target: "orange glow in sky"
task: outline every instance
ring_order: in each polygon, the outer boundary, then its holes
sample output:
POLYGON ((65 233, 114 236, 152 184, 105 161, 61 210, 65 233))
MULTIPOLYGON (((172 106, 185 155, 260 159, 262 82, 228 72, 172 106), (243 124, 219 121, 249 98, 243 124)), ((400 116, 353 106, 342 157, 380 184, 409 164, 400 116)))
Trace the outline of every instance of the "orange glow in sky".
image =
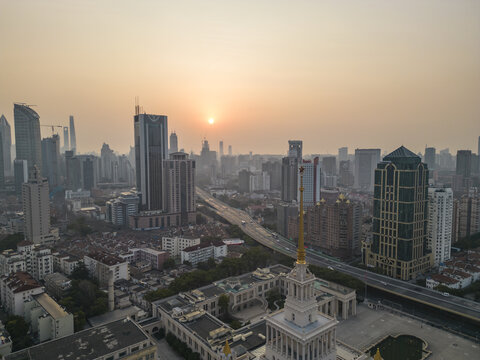
MULTIPOLYGON (((213 149, 218 149, 218 140, 233 146, 234 153, 286 153, 288 139, 304 139, 304 154, 336 152, 339 147, 348 146, 351 154, 356 147, 382 147, 386 152, 403 144, 413 151, 423 151, 426 144, 441 149, 475 149, 480 129, 480 0, 411 0, 395 1, 373 0, 326 0, 322 1, 252 0, 103 1, 23 0, 2 2, 0 13, 0 114, 4 113, 13 128, 13 102, 35 103, 42 124, 67 125, 70 113, 75 116, 78 151, 99 151, 104 141, 117 152, 125 153, 133 143, 134 100, 137 95, 146 113, 168 115, 170 131, 176 130, 180 149, 200 151, 202 137, 206 136, 213 149), (217 120, 214 126, 208 125, 212 113, 217 120)), ((50 128, 42 128, 43 136, 51 136, 50 128)))

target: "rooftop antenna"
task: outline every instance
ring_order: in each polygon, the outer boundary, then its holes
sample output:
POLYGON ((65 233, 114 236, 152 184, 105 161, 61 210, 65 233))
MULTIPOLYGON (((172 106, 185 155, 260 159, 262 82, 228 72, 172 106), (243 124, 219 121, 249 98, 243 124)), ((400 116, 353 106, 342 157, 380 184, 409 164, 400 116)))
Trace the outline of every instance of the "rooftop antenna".
POLYGON ((140 113, 139 98, 138 96, 135 96, 135 115, 139 115, 140 113))

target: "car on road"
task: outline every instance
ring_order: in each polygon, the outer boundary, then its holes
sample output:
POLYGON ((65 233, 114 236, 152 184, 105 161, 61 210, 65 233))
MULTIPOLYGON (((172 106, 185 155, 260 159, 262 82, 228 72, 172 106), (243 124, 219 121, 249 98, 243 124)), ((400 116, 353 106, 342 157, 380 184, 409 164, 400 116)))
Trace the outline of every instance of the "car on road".
POLYGON ((244 220, 241 221, 242 225, 246 225, 246 221, 244 220))
POLYGON ((289 251, 290 250, 287 246, 285 249, 285 250, 289 251))
POLYGON ((381 283, 383 286, 387 286, 389 284, 387 282, 383 281, 381 281, 381 283))
POLYGON ((328 266, 329 271, 330 270, 334 270, 335 269, 331 266, 328 266))
POLYGON ((443 292, 442 295, 445 296, 449 296, 451 295, 447 292, 443 292))

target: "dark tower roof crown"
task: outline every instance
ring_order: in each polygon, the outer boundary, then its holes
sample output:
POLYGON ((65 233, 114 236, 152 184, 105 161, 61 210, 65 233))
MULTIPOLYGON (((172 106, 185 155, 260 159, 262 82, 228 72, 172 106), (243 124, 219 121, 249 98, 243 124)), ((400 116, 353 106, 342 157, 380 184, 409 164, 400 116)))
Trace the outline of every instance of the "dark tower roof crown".
POLYGON ((413 158, 420 159, 419 156, 414 153, 406 148, 402 145, 402 146, 398 148, 383 158, 384 161, 394 161, 395 159, 404 158, 413 158))

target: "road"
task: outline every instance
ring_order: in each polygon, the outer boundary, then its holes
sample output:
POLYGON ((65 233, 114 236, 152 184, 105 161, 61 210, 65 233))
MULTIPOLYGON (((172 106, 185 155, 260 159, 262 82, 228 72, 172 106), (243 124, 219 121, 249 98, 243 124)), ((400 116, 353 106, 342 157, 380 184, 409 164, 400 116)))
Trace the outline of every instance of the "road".
MULTIPOLYGON (((332 268, 343 273, 351 275, 365 282, 370 286, 431 306, 474 320, 480 324, 480 304, 470 300, 453 296, 444 296, 439 292, 385 276, 354 267, 323 255, 310 249, 307 249, 307 259, 308 263, 319 266, 328 267, 332 268)), ((229 206, 223 202, 215 198, 205 191, 197 187, 197 195, 214 209, 218 214, 229 222, 240 226, 245 233, 261 244, 286 255, 296 259, 296 244, 280 236, 276 238, 273 236, 271 231, 263 227, 252 219, 246 212, 229 206)))

